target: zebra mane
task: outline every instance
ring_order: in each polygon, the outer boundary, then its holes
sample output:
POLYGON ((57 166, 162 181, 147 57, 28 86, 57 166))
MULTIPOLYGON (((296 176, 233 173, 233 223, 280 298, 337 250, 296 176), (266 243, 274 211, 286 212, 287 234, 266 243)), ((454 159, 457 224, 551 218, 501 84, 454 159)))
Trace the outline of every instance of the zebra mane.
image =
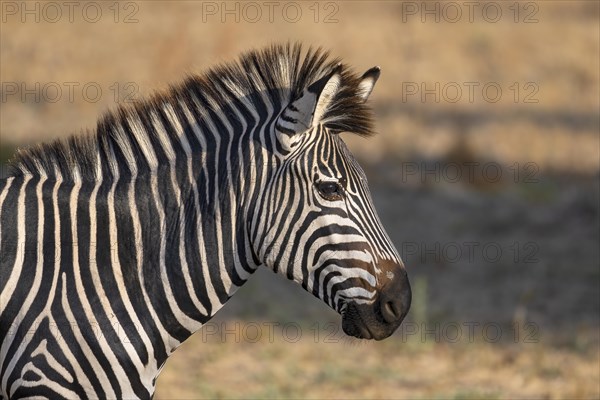
MULTIPOLYGON (((164 117, 165 107, 183 101, 189 104, 191 96, 201 93, 199 105, 206 112, 224 107, 242 97, 250 101, 258 100, 259 93, 270 98, 282 110, 292 101, 300 95, 304 89, 340 64, 340 58, 332 59, 327 51, 310 47, 303 56, 304 52, 300 43, 281 45, 272 45, 261 50, 252 50, 241 55, 237 61, 225 63, 212 68, 200 75, 190 75, 182 83, 137 102, 132 106, 121 106, 100 118, 95 131, 36 145, 26 149, 20 149, 9 163, 9 174, 13 176, 27 174, 61 178, 67 180, 96 179, 99 174, 100 159, 104 157, 110 163, 118 163, 123 160, 115 160, 114 150, 121 148, 123 143, 135 143, 135 140, 124 140, 123 136, 146 135, 142 140, 151 143, 161 142, 159 135, 170 134, 152 129, 145 129, 139 133, 126 128, 128 120, 148 121, 152 115, 164 117)), ((372 111, 361 98, 359 88, 360 76, 341 63, 341 85, 331 104, 323 116, 322 123, 335 132, 350 132, 363 136, 373 135, 372 111)), ((141 157, 141 149, 133 149, 136 157, 141 157)))

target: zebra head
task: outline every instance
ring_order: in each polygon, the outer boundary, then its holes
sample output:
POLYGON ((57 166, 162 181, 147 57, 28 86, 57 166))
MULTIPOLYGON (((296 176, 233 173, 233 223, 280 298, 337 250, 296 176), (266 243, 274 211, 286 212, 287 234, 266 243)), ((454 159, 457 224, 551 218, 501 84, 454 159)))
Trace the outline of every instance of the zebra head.
POLYGON ((273 136, 277 147, 273 170, 265 189, 266 204, 262 211, 263 234, 257 247, 257 254, 263 264, 297 282, 342 315, 344 333, 355 337, 380 340, 392 335, 408 312, 411 301, 411 291, 406 271, 398 253, 382 225, 373 205, 365 174, 340 137, 341 130, 365 134, 371 118, 365 103, 379 76, 379 67, 372 68, 361 77, 352 74, 339 64, 331 64, 328 72, 291 96, 291 100, 283 106, 273 126, 273 136))

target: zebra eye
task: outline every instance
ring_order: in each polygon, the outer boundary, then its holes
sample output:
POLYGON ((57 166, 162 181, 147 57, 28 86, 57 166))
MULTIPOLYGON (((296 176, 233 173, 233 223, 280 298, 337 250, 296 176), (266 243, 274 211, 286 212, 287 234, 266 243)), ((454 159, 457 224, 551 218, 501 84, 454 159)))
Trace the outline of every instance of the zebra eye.
POLYGON ((320 195, 325 199, 331 201, 337 201, 342 199, 344 193, 343 189, 338 182, 334 181, 319 181, 315 184, 320 195))

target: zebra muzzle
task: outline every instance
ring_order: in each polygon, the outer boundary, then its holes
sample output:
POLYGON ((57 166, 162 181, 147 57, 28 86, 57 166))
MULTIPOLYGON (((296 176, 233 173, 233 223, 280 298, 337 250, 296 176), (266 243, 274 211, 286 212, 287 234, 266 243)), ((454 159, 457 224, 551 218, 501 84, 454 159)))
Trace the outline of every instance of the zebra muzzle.
POLYGON ((370 304, 361 304, 349 302, 343 316, 342 327, 344 331, 347 335, 359 338, 381 340, 390 336, 398 328, 410 309, 412 294, 407 274, 404 268, 399 268, 394 275, 394 278, 385 284, 378 294, 377 300, 370 304))

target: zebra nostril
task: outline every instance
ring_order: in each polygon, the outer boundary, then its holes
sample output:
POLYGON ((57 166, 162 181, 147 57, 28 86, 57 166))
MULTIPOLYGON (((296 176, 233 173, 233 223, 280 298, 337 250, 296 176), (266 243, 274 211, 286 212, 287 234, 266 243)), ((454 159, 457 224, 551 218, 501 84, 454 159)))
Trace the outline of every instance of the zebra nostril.
POLYGON ((396 309, 395 308, 393 301, 387 301, 384 306, 384 307, 386 314, 387 314, 395 318, 399 318, 397 317, 399 316, 396 309))
POLYGON ((396 321, 400 318, 401 314, 400 310, 401 308, 399 303, 398 305, 398 300, 388 300, 383 302, 383 305, 381 309, 381 313, 384 319, 388 323, 392 323, 396 321))

